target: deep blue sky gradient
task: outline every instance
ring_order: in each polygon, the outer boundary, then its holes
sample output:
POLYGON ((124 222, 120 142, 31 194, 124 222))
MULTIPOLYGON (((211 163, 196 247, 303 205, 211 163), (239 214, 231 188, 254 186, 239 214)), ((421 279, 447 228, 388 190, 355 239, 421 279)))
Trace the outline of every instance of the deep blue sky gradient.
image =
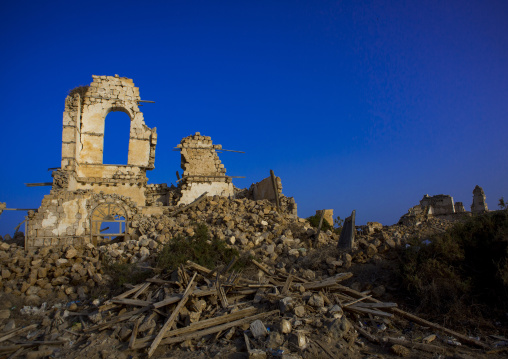
MULTIPOLYGON (((167 1, 8 1, 0 3, 1 74, 0 97, 1 154, 0 177, 0 199, 10 207, 37 207, 50 187, 26 188, 23 183, 52 181, 47 168, 60 166, 62 121, 65 97, 71 88, 92 82, 91 74, 124 76, 134 79, 143 99, 157 102, 142 106, 146 124, 158 130, 155 170, 148 173, 149 183, 173 183, 180 164, 179 153, 171 150, 182 138, 198 131, 231 150, 244 150, 246 154, 223 153, 220 157, 230 175, 247 177, 233 181, 241 189, 269 175, 269 168, 282 177, 283 193, 296 198, 302 218, 322 208, 332 208, 343 218, 356 208, 358 224, 373 221, 392 224, 425 194, 449 194, 469 208, 476 183, 484 188, 490 209, 496 209, 499 197, 508 195, 508 1, 501 1, 198 1, 167 1)), ((106 151, 118 145, 120 157, 111 162, 125 161, 128 119, 115 113, 106 122, 106 151)), ((0 234, 12 233, 13 227, 23 219, 24 213, 5 212, 0 218, 0 234)))

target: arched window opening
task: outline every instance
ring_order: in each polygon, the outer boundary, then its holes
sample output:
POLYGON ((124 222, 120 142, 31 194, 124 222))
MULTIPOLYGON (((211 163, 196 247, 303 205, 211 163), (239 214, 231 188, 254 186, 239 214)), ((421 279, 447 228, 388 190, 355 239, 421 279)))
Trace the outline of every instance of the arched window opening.
POLYGON ((96 245, 102 241, 102 239, 109 240, 124 236, 126 231, 126 223, 127 219, 125 210, 120 205, 113 203, 105 203, 96 207, 92 212, 90 220, 91 220, 91 227, 92 243, 96 245))
POLYGON ((103 157, 103 164, 127 165, 128 161, 129 140, 130 134, 130 125, 131 123, 129 115, 120 111, 113 111, 106 116, 104 134, 103 157))

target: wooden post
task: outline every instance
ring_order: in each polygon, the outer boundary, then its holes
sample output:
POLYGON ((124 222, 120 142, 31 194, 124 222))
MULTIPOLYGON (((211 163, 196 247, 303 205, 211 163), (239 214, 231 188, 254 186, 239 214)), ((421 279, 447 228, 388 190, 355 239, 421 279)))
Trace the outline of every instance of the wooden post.
POLYGON ((176 175, 178 182, 180 180, 180 176, 178 171, 176 171, 176 175))
POLYGON ((280 202, 279 198, 278 187, 275 175, 273 170, 270 170, 270 174, 274 192, 277 211, 278 212, 280 212, 280 202))
POLYGON ((197 283, 194 283, 194 280, 198 272, 195 272, 186 289, 184 293, 182 298, 168 320, 166 322, 153 342, 150 347, 148 353, 148 357, 151 357, 163 338, 166 332, 170 330, 178 315, 180 311, 186 303, 189 297, 195 289, 197 283))

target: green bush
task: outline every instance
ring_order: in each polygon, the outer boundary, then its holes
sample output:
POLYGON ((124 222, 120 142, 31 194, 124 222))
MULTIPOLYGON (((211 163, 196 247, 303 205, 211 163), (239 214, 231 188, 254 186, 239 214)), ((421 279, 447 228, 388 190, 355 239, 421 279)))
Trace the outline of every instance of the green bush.
POLYGON ((142 282, 154 274, 150 269, 138 267, 136 263, 127 263, 115 261, 109 257, 105 256, 102 260, 102 264, 104 269, 104 272, 112 278, 112 289, 116 289, 122 287, 124 283, 137 284, 142 282))
MULTIPOLYGON (((307 218, 307 219, 312 226, 316 228, 318 228, 320 219, 320 215, 317 214, 312 216, 307 218)), ((334 230, 333 226, 330 224, 329 224, 327 220, 323 218, 321 229, 323 231, 331 230, 332 231, 334 230)))
MULTIPOLYGON (((195 228, 195 234, 190 237, 179 236, 166 243, 158 254, 155 265, 160 270, 170 271, 176 269, 179 265, 184 264, 189 260, 211 269, 222 264, 228 264, 234 257, 238 257, 239 253, 236 249, 228 247, 225 242, 216 238, 211 238, 209 234, 207 226, 203 224, 197 224, 195 228)), ((243 265, 243 260, 239 260, 237 267, 243 265)))
POLYGON ((437 316, 444 315, 449 319, 457 319, 460 314, 466 315, 474 310, 476 314, 489 316, 498 315, 508 310, 508 247, 508 211, 498 211, 473 217, 462 223, 458 223, 445 233, 433 236, 428 246, 416 239, 411 240, 408 247, 399 249, 399 274, 406 292, 420 310, 437 316))

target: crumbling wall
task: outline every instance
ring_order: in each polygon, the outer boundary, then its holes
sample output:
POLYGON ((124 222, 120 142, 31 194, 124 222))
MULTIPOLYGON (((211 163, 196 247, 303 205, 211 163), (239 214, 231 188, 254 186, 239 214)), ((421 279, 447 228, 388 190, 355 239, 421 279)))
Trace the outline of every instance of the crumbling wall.
POLYGON ((475 214, 484 213, 484 212, 488 212, 488 207, 486 201, 486 196, 483 190, 480 186, 476 185, 473 191, 473 201, 471 207, 471 212, 475 214))
POLYGON ((101 192, 128 196, 141 206, 145 206, 146 171, 154 168, 155 150, 157 139, 156 128, 150 129, 145 125, 143 115, 138 106, 140 100, 139 89, 134 86, 133 80, 116 76, 93 76, 93 82, 88 87, 81 87, 79 91, 74 91, 66 97, 63 119, 62 146, 62 156, 61 169, 53 173, 54 181, 54 189, 76 190, 83 189, 90 189, 95 192, 101 192), (127 114, 131 120, 130 127, 128 160, 127 164, 117 165, 109 165, 103 164, 104 133, 106 116, 112 111, 121 111, 127 114))
MULTIPOLYGON (((272 201, 276 199, 274 188, 271 177, 268 177, 257 183, 252 184, 250 189, 252 192, 252 198, 255 200, 260 200, 267 199, 272 201)), ((280 198, 282 194, 282 186, 280 177, 275 177, 275 181, 277 185, 277 190, 280 198)))
POLYGON ((465 208, 462 202, 455 202, 455 213, 466 213, 465 208))
POLYGON ((437 195, 430 197, 427 193, 420 202, 421 207, 432 207, 432 214, 437 215, 455 213, 455 208, 453 198, 449 195, 442 195, 444 194, 437 195))
POLYGON ((184 170, 180 185, 181 191, 181 197, 178 204, 186 204, 190 203, 205 192, 210 196, 218 195, 224 197, 232 197, 234 194, 234 188, 231 178, 226 176, 226 171, 215 150, 220 150, 222 146, 213 144, 210 136, 202 136, 198 131, 193 135, 183 138, 177 148, 181 149, 181 168, 184 170))
MULTIPOLYGON (((90 217, 93 213, 94 209, 101 204, 108 203, 112 203, 123 208, 129 219, 137 210, 136 204, 128 198, 120 195, 98 194, 88 190, 78 190, 76 191, 63 191, 56 194, 52 194, 46 195, 43 199, 40 208, 35 212, 30 210, 28 217, 26 236, 26 247, 31 248, 45 246, 54 246, 81 245, 92 242, 97 243, 97 238, 94 239, 90 217)), ((126 231, 127 235, 129 232, 129 227, 127 222, 126 231)), ((103 217, 108 216, 104 212, 103 217)))
MULTIPOLYGON (((94 240, 94 229, 91 225, 91 216, 96 206, 105 201, 115 204, 116 208, 126 208, 121 212, 127 214, 125 233, 128 233, 129 216, 139 208, 147 205, 146 192, 150 194, 150 205, 156 205, 168 200, 169 195, 163 185, 147 189, 146 171, 154 168, 155 150, 157 139, 156 129, 147 127, 138 105, 140 100, 139 90, 130 79, 116 76, 93 76, 92 84, 74 89, 66 98, 63 119, 61 168, 53 172, 53 185, 50 195, 45 196, 38 211, 30 213, 27 224, 26 247, 36 247, 46 245, 64 245, 90 242, 94 240), (104 135, 106 115, 115 111, 122 111, 130 117, 129 147, 127 164, 103 164, 104 135)), ((102 218, 100 214, 95 217, 102 218)))

